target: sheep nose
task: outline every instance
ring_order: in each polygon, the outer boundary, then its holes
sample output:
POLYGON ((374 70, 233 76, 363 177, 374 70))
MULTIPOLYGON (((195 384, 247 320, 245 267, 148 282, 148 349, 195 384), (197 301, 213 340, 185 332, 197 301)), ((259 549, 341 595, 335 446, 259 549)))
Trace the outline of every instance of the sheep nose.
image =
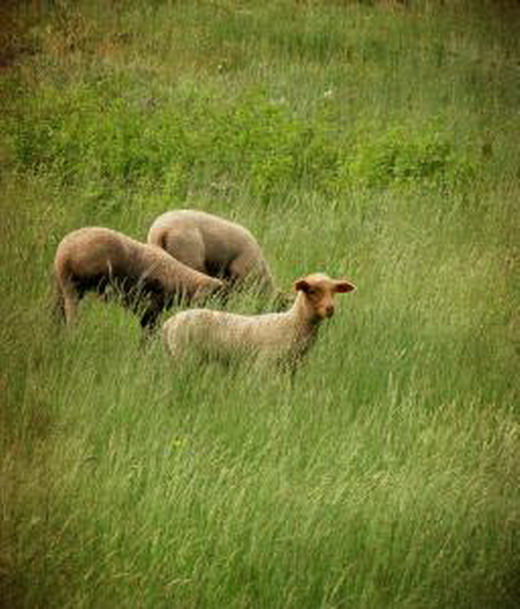
POLYGON ((334 313, 334 305, 327 305, 325 309, 325 312, 327 317, 331 317, 334 313))

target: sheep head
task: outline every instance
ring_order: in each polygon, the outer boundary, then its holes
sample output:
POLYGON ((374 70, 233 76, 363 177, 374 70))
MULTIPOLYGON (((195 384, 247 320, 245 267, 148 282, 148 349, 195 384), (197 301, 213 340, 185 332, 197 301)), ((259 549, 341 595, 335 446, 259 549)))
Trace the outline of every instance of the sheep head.
POLYGON ((317 273, 301 278, 294 283, 294 289, 304 294, 307 305, 311 310, 315 319, 320 320, 331 317, 334 314, 335 306, 334 300, 336 293, 344 293, 353 291, 357 288, 349 280, 343 279, 338 280, 330 278, 327 274, 317 273))

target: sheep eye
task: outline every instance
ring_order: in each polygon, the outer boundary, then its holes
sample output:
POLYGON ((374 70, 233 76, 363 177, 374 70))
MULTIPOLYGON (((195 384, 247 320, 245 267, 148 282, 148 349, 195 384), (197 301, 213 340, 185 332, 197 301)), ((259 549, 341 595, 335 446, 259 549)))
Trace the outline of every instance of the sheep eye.
POLYGON ((316 288, 310 287, 307 290, 307 294, 311 295, 315 295, 317 291, 316 288))

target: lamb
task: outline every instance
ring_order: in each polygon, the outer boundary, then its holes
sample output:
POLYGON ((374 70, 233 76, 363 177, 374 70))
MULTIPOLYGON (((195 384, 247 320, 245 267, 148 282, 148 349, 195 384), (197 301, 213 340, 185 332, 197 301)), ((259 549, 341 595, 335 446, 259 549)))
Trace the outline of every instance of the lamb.
POLYGON ((169 211, 157 217, 151 226, 147 239, 148 243, 161 247, 178 260, 194 269, 215 277, 225 278, 235 285, 250 285, 255 287, 259 293, 269 296, 279 296, 275 289, 271 272, 258 243, 249 230, 239 224, 205 212, 187 209, 169 211))
POLYGON ((53 268, 57 294, 57 307, 61 317, 68 325, 75 319, 79 302, 88 290, 106 295, 108 287, 114 288, 122 297, 123 303, 135 312, 142 311, 141 326, 145 329, 152 329, 155 325, 160 312, 171 305, 174 299, 196 301, 224 290, 224 284, 221 280, 205 275, 177 261, 161 249, 135 240, 121 233, 110 229, 97 227, 86 227, 74 231, 65 236, 57 248, 53 268))
POLYGON ((193 309, 176 314, 165 322, 162 329, 164 342, 172 357, 177 361, 192 352, 210 359, 214 358, 227 361, 235 357, 251 359, 257 362, 274 363, 284 369, 294 371, 297 364, 315 341, 319 325, 323 320, 332 316, 335 308, 334 299, 336 293, 350 292, 356 289, 353 283, 346 279, 336 280, 323 273, 315 273, 300 279, 293 283, 297 296, 291 308, 283 313, 270 313, 253 316, 240 315, 206 309, 193 309))

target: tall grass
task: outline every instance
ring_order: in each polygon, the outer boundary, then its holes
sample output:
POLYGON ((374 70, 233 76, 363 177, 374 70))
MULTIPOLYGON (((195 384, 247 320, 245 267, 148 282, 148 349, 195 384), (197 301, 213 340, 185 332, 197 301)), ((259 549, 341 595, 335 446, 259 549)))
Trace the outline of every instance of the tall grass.
MULTIPOLYGON (((515 607, 519 579, 518 291, 515 277, 518 255, 519 141, 514 136, 519 105, 517 10, 507 3, 442 3, 136 2, 33 3, 6 10, 2 75, 1 283, 0 396, 0 605, 8 607, 244 607, 374 608, 515 607), (49 270, 57 243, 67 231, 82 225, 106 225, 142 239, 156 214, 181 205, 209 210, 245 223, 259 238, 280 285, 286 289, 299 275, 316 270, 351 277, 360 289, 344 297, 293 383, 282 375, 253 376, 242 368, 174 366, 157 340, 143 350, 136 318, 118 307, 86 298, 76 327, 67 332, 54 326, 50 314, 49 270)), ((233 299, 232 309, 256 310, 257 304, 247 297, 233 299)))

